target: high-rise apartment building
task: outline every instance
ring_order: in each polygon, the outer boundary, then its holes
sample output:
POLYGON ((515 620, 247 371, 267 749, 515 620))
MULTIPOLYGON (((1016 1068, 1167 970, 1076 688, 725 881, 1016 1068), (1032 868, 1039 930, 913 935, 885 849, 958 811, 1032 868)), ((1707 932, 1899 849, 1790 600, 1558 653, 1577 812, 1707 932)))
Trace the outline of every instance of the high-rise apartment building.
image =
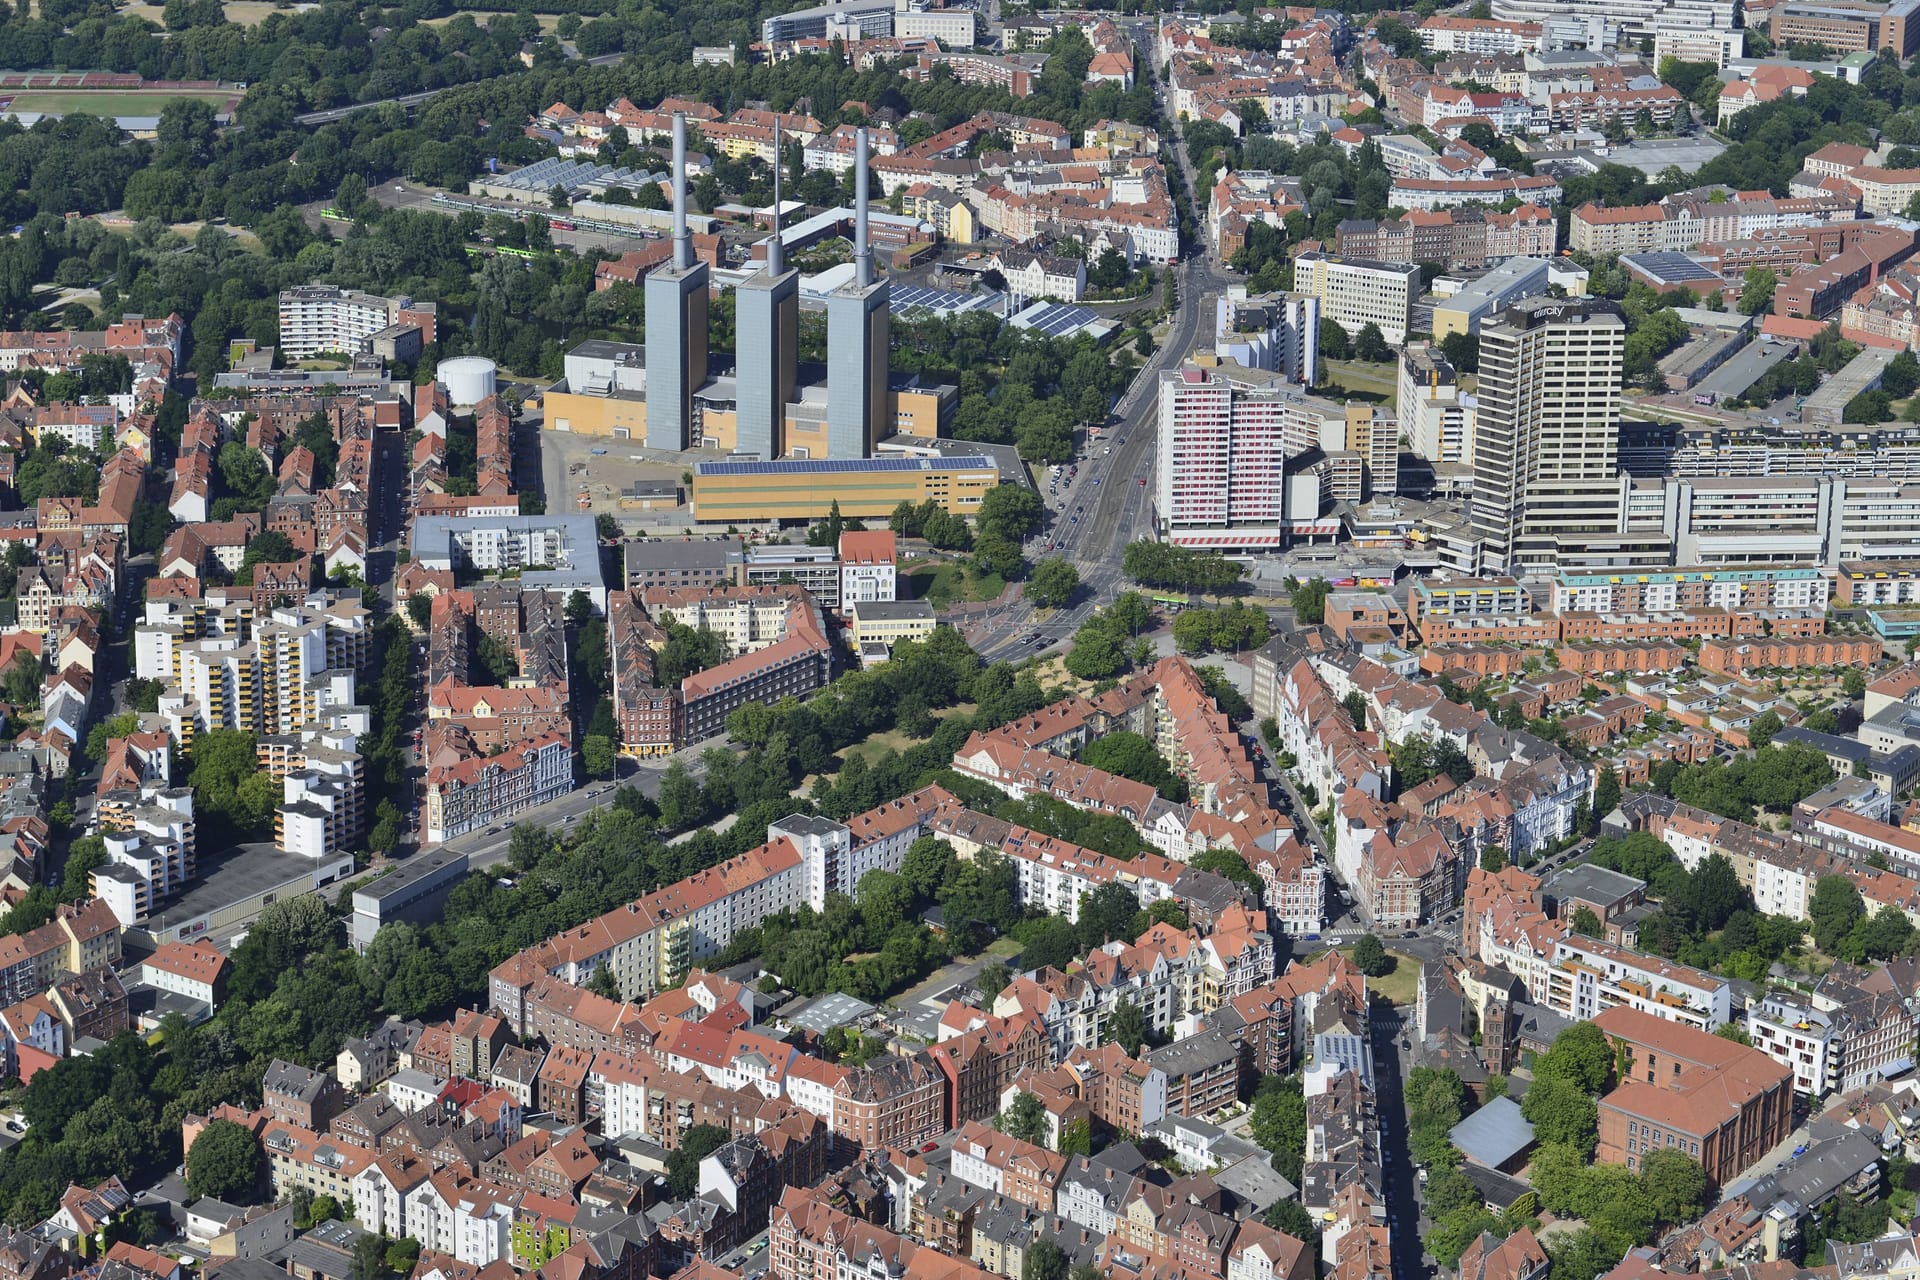
POLYGON ((1478 408, 1475 397, 1460 390, 1455 368, 1431 343, 1407 347, 1398 363, 1396 407, 1401 432, 1414 453, 1434 463, 1472 464, 1473 460, 1473 431, 1478 408))
POLYGON ((1322 317, 1339 323, 1351 338, 1369 323, 1376 325, 1387 343, 1401 344, 1411 326, 1411 305, 1421 295, 1419 266, 1346 258, 1316 250, 1301 253, 1295 260, 1295 291, 1318 300, 1322 317))
POLYGON ((1517 572, 1553 565, 1562 544, 1617 536, 1621 523, 1617 458, 1625 325, 1619 306, 1603 300, 1537 298, 1518 303, 1481 331, 1477 420, 1473 448, 1475 470, 1471 522, 1479 542, 1482 570, 1517 572))
POLYGON ((278 301, 279 350, 287 359, 303 359, 320 352, 358 353, 364 341, 390 326, 405 324, 419 326, 423 343, 435 341, 437 310, 433 303, 416 304, 408 297, 387 298, 328 285, 309 285, 281 291, 278 301))
POLYGON ((1322 476, 1306 464, 1325 455, 1346 455, 1355 428, 1346 407, 1306 394, 1279 373, 1226 363, 1211 367, 1190 365, 1160 374, 1156 512, 1160 535, 1178 545, 1217 550, 1279 548, 1291 541, 1296 523, 1315 521, 1321 506, 1322 476))

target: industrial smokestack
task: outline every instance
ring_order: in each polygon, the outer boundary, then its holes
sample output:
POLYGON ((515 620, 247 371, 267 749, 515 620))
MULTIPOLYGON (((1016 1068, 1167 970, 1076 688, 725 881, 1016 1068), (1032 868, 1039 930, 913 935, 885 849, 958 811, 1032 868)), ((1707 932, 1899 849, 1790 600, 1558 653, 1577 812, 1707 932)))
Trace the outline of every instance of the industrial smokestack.
POLYGON ((781 174, 782 161, 781 128, 777 114, 774 125, 774 144, 775 158, 773 178, 773 235, 767 247, 767 272, 770 277, 784 273, 784 254, 782 245, 781 174))
POLYGON ((692 266, 692 254, 687 218, 686 133, 684 112, 676 112, 673 117, 672 151, 673 213, 673 267, 677 272, 686 270, 692 266))
POLYGON ((869 237, 869 207, 868 138, 866 127, 856 129, 856 150, 855 245, 856 285, 863 288, 872 283, 874 275, 872 254, 869 237))

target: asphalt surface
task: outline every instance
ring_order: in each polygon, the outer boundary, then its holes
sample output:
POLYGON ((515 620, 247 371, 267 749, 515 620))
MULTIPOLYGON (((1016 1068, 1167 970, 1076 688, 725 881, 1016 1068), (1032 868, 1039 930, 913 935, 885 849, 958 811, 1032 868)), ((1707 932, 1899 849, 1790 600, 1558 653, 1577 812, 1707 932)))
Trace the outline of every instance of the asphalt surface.
MULTIPOLYGON (((389 105, 412 109, 451 89, 463 87, 462 85, 449 85, 427 91, 364 103, 359 103, 296 116, 295 123, 308 126, 318 126, 336 122, 358 113, 389 105)), ((609 65, 621 61, 626 55, 622 52, 586 59, 587 65, 609 65)))
MULTIPOLYGON (((1179 290, 1170 327, 1115 407, 1103 440, 1088 448, 1072 485, 1063 486, 1061 505, 1050 508, 1042 528, 1023 548, 1030 560, 1062 555, 1078 568, 1082 587, 1070 607, 1042 613, 1019 596, 980 615, 966 634, 975 649, 990 663, 1048 651, 1063 644, 1095 610, 1110 602, 1123 589, 1122 556, 1126 544, 1152 531, 1154 474, 1158 436, 1158 376, 1188 356, 1203 337, 1216 300, 1230 282, 1202 243, 1173 268, 1179 290), (1036 645, 1026 638, 1036 631, 1042 639, 1036 645)), ((1134 41, 1146 50, 1154 47, 1149 26, 1133 26, 1134 41)), ((1181 179, 1193 201, 1191 175, 1181 168, 1181 179)), ((1177 121, 1170 147, 1180 149, 1177 121)))
POLYGON ((496 826, 450 839, 435 848, 468 853, 471 868, 480 869, 500 864, 507 859, 512 826, 524 823, 549 828, 562 835, 588 813, 611 807, 617 786, 635 786, 650 798, 657 798, 667 765, 677 758, 698 781, 706 770, 699 753, 712 743, 689 749, 672 758, 645 762, 616 782, 594 782, 544 805, 526 809, 501 820, 496 826))
POLYGON ((1415 1173, 1409 1150, 1407 1116, 1403 1093, 1403 1059, 1396 1041, 1404 1023, 1411 1023, 1410 1013, 1380 1002, 1370 1010, 1375 1088, 1375 1104, 1379 1121, 1381 1150, 1384 1163, 1382 1178, 1389 1217, 1391 1271, 1395 1277, 1425 1276, 1431 1271, 1425 1261, 1415 1173))

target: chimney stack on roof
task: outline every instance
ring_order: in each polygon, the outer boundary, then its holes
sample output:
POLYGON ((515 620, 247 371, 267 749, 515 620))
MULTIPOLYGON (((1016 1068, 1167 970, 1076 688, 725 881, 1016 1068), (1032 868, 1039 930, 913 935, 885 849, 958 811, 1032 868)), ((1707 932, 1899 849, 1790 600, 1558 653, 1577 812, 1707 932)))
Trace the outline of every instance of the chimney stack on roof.
POLYGON ((672 146, 673 224, 672 266, 675 271, 686 271, 692 264, 692 251, 687 219, 686 138, 685 116, 683 112, 675 112, 673 118, 672 146))

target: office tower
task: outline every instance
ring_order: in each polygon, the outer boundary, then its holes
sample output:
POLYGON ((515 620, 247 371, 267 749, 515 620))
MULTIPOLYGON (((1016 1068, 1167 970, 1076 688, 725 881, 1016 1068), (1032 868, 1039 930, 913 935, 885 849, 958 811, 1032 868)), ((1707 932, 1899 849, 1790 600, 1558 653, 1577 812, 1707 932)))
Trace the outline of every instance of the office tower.
POLYGON ((776 119, 773 200, 773 233, 767 243, 765 267, 736 289, 737 455, 765 460, 777 458, 785 453, 784 428, 786 406, 793 400, 796 385, 799 272, 786 267, 781 237, 780 125, 776 119))
POLYGON ((1520 573, 1550 565, 1561 543, 1580 541, 1584 535, 1618 535, 1620 524, 1617 454, 1625 324, 1618 305, 1602 300, 1537 298, 1514 305, 1495 323, 1482 324, 1477 419, 1474 437, 1473 533, 1480 540, 1481 570, 1520 573))
POLYGON ((876 279, 869 233, 869 185, 867 132, 863 127, 856 132, 855 178, 856 182, 854 279, 828 295, 828 457, 837 459, 870 457, 879 435, 888 430, 887 415, 890 286, 885 278, 876 279))
POLYGON ((645 282, 647 447, 678 452, 698 443, 692 432, 693 394, 708 378, 708 266, 694 261, 687 221, 686 141, 684 114, 676 112, 673 119, 673 235, 671 264, 648 275, 645 282))
POLYGON ((1387 263, 1341 257, 1314 250, 1300 253, 1295 260, 1295 290, 1318 300, 1322 316, 1339 324, 1351 339, 1369 323, 1376 325, 1385 341, 1396 345, 1403 342, 1412 322, 1412 306, 1422 293, 1419 267, 1411 264, 1387 263))

